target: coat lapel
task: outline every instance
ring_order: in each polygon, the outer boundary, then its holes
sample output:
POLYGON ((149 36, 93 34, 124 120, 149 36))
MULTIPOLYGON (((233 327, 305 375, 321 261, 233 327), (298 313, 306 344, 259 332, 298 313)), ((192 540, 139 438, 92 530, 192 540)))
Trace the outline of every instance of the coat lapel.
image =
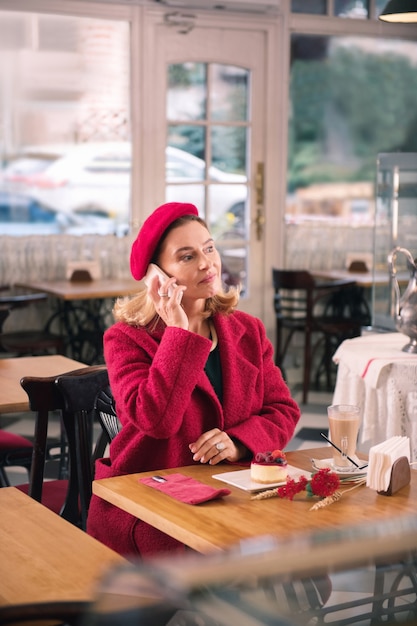
MULTIPOLYGON (((252 398, 255 402, 255 388, 259 372, 258 368, 250 359, 250 355, 247 351, 243 352, 241 343, 246 330, 243 324, 234 316, 225 317, 218 315, 214 320, 219 339, 219 345, 223 379, 223 408, 229 425, 242 420, 242 410, 248 411, 252 398)), ((253 341, 253 353, 258 355, 258 350, 253 341)), ((247 335, 244 340, 247 348, 247 335)))

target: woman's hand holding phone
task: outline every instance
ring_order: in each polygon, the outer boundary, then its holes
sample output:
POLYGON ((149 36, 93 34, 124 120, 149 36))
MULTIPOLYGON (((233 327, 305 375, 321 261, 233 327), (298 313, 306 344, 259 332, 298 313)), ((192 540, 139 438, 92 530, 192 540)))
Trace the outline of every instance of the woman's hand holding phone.
POLYGON ((150 264, 144 280, 159 316, 163 319, 167 326, 174 326, 186 329, 188 330, 189 324, 187 316, 181 305, 182 297, 187 286, 181 285, 177 285, 174 277, 168 277, 163 270, 154 264, 150 264))

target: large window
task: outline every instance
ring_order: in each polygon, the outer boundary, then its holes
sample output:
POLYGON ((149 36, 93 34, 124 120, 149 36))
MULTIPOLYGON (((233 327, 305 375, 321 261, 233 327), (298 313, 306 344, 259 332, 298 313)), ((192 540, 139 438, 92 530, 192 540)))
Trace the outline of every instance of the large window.
POLYGON ((129 28, 127 22, 41 14, 2 12, 0 16, 0 233, 14 235, 59 233, 74 234, 94 233, 101 234, 124 234, 128 230, 130 207, 131 137, 129 104, 129 28))
POLYGON ((363 36, 328 36, 293 34, 291 38, 291 48, 289 136, 286 221, 321 218, 342 220, 350 224, 372 222, 374 213, 376 163, 378 152, 417 152, 417 42, 395 39, 372 38, 363 36))

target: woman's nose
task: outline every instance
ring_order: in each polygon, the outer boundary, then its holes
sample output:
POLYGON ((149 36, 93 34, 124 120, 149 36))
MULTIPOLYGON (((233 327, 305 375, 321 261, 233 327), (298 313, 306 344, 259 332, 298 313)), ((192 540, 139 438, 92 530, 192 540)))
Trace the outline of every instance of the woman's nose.
POLYGON ((202 254, 200 259, 199 264, 200 269, 203 269, 207 267, 210 267, 211 263, 211 261, 208 256, 207 256, 204 254, 202 254))

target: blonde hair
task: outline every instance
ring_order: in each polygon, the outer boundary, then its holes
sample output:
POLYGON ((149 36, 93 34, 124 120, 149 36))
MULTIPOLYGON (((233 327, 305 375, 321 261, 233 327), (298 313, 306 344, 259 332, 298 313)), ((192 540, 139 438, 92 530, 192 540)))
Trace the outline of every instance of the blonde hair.
MULTIPOLYGON (((129 298, 120 298, 116 300, 113 310, 113 314, 116 321, 121 321, 133 326, 147 326, 153 319, 156 324, 159 318, 153 302, 148 293, 147 287, 143 285, 137 295, 129 298)), ((239 301, 240 291, 240 287, 233 286, 226 289, 223 288, 214 296, 206 300, 204 315, 207 318, 217 313, 227 315, 231 314, 236 307, 239 301)), ((204 220, 197 216, 191 215, 187 215, 179 218, 172 223, 165 231, 156 248, 151 262, 157 263, 161 248, 166 237, 170 231, 190 221, 196 221, 208 229, 204 220)))

